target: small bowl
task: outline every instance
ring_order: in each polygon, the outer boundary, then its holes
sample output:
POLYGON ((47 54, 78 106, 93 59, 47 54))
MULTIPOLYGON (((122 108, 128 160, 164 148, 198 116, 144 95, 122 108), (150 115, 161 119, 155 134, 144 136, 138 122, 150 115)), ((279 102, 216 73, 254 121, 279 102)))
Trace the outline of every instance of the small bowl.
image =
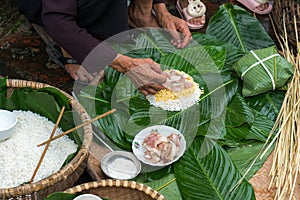
POLYGON ((101 160, 100 164, 102 170, 108 177, 119 180, 127 180, 135 178, 140 172, 141 170, 141 164, 132 153, 124 151, 112 151, 112 152, 105 154, 101 160))
POLYGON ((154 125, 141 130, 134 138, 133 142, 132 143, 132 149, 135 156, 142 162, 147 165, 157 167, 161 167, 169 165, 176 161, 184 154, 186 147, 186 142, 184 137, 180 132, 180 131, 172 127, 164 125, 154 125), (144 154, 146 150, 143 146, 144 139, 150 134, 152 130, 157 130, 161 135, 166 137, 173 133, 177 134, 179 136, 180 140, 179 139, 180 145, 179 150, 177 155, 174 159, 164 163, 160 162, 156 163, 151 162, 145 158, 144 154))
POLYGON ((17 122, 17 118, 13 113, 13 112, 6 110, 1 110, 0 108, 0 141, 2 141, 8 138, 13 134, 15 126, 17 122))
POLYGON ((101 200, 103 199, 93 194, 83 194, 81 195, 80 195, 73 199, 74 200, 101 200))

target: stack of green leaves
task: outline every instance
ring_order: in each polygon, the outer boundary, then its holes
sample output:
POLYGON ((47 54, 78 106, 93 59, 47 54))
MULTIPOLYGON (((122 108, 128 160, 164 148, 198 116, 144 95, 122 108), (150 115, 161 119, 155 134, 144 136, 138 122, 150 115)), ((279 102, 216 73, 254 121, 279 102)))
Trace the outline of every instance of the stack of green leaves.
POLYGON ((188 148, 182 157, 172 165, 156 171, 143 173, 135 180, 144 183, 163 194, 167 199, 178 200, 184 199, 191 200, 224 199, 228 200, 237 199, 255 199, 254 190, 248 181, 264 162, 265 158, 261 160, 256 160, 250 171, 245 175, 247 169, 260 151, 271 131, 285 95, 285 90, 276 90, 247 98, 242 95, 243 82, 233 69, 234 64, 252 50, 261 49, 274 46, 274 42, 257 19, 240 7, 229 4, 224 4, 219 9, 217 13, 211 17, 205 34, 193 33, 193 40, 187 48, 177 50, 170 42, 170 38, 157 29, 150 29, 136 37, 136 44, 120 45, 114 46, 119 52, 136 58, 149 57, 161 64, 162 69, 177 69, 190 75, 205 90, 200 99, 199 104, 185 110, 176 112, 167 111, 151 106, 144 95, 139 92, 125 75, 118 72, 109 67, 105 68, 105 79, 95 88, 91 86, 84 89, 79 97, 81 103, 92 117, 103 113, 115 107, 117 112, 98 121, 96 125, 116 146, 131 152, 131 143, 134 137, 141 129, 153 125, 162 124, 174 127, 183 133, 186 139, 188 148), (246 178, 239 183, 244 174, 246 178))

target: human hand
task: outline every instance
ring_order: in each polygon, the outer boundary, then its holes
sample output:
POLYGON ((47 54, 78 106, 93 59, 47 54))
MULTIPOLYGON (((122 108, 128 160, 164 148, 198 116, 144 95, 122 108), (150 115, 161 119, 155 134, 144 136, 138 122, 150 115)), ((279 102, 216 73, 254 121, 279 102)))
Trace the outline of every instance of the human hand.
POLYGON ((94 80, 95 76, 86 71, 87 70, 83 67, 77 64, 65 64, 66 70, 75 81, 78 80, 85 82, 92 82, 90 81, 94 80))
POLYGON ((183 48, 187 46, 191 40, 192 36, 186 21, 171 14, 167 9, 165 5, 166 4, 161 3, 159 4, 154 4, 153 7, 157 17, 158 22, 160 26, 169 30, 172 37, 171 43, 178 48, 183 48))
MULTIPOLYGON (((69 74, 75 81, 79 80, 83 82, 95 82, 95 79, 98 73, 91 74, 82 66, 78 64, 74 63, 69 63, 65 65, 65 68, 66 70, 69 74)), ((61 49, 64 57, 68 58, 72 58, 70 54, 62 48, 61 49)))
POLYGON ((167 78, 167 75, 163 74, 159 64, 153 61, 152 59, 148 58, 145 59, 141 58, 142 59, 130 58, 130 57, 118 54, 117 58, 112 62, 110 66, 113 68, 129 77, 135 86, 137 88, 146 96, 149 94, 154 94, 160 90, 165 88, 162 84, 166 82, 167 78))

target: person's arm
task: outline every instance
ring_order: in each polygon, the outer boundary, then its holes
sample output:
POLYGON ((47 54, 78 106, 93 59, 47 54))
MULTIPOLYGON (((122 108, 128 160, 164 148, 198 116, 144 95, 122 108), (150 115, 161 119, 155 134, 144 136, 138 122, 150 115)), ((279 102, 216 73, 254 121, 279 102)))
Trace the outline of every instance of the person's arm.
MULTIPOLYGON (((82 63, 90 52, 97 46, 102 42, 95 38, 84 29, 79 27, 76 22, 75 18, 77 14, 77 0, 70 0, 66 1, 58 0, 43 0, 42 19, 45 26, 46 30, 51 37, 69 53, 72 57, 76 59, 78 63, 82 63)), ((102 44, 100 48, 103 48, 102 52, 105 52, 105 63, 98 63, 98 68, 103 67, 111 63, 115 58, 118 53, 107 44, 102 44)))
POLYGON ((60 45, 78 61, 89 71, 99 71, 99 62, 102 68, 108 65, 113 68, 122 73, 124 73, 132 80, 135 85, 144 95, 153 94, 164 87, 161 85, 166 81, 166 76, 161 73, 160 66, 151 59, 143 59, 133 58, 119 54, 114 50, 105 42, 100 42, 89 34, 85 29, 81 29, 76 23, 75 19, 76 15, 76 0, 70 0, 66 1, 58 0, 43 0, 43 21, 48 32, 56 41, 60 45))

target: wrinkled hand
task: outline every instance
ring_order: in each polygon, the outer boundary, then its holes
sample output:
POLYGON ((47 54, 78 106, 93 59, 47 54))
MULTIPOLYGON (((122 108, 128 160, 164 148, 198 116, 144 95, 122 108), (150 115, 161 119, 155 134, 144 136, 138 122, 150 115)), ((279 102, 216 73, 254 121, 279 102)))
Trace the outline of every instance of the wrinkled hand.
POLYGON ((95 76, 86 71, 87 70, 83 67, 77 64, 66 64, 66 66, 65 66, 67 71, 74 80, 79 80, 84 82, 88 82, 92 81, 95 77, 95 76))
MULTIPOLYGON (((99 73, 90 74, 83 66, 76 64, 66 64, 65 66, 66 70, 69 74, 75 81, 79 80, 85 82, 89 82, 94 81, 95 83, 95 78, 98 74, 99 73)), ((62 48, 61 48, 63 55, 68 58, 72 58, 72 57, 67 51, 62 48)))
POLYGON ((146 96, 149 94, 154 94, 160 90, 165 88, 162 84, 167 81, 167 76, 163 74, 159 64, 155 62, 151 59, 150 58, 142 59, 131 58, 127 56, 121 55, 119 54, 116 59, 112 62, 110 66, 120 72, 123 73, 129 77, 135 86, 137 88, 146 96))
POLYGON ((156 13, 157 19, 160 26, 166 29, 168 29, 172 37, 171 43, 178 48, 183 48, 187 46, 191 40, 192 36, 186 21, 171 14, 167 9, 165 5, 166 4, 155 4, 153 7, 156 13))

